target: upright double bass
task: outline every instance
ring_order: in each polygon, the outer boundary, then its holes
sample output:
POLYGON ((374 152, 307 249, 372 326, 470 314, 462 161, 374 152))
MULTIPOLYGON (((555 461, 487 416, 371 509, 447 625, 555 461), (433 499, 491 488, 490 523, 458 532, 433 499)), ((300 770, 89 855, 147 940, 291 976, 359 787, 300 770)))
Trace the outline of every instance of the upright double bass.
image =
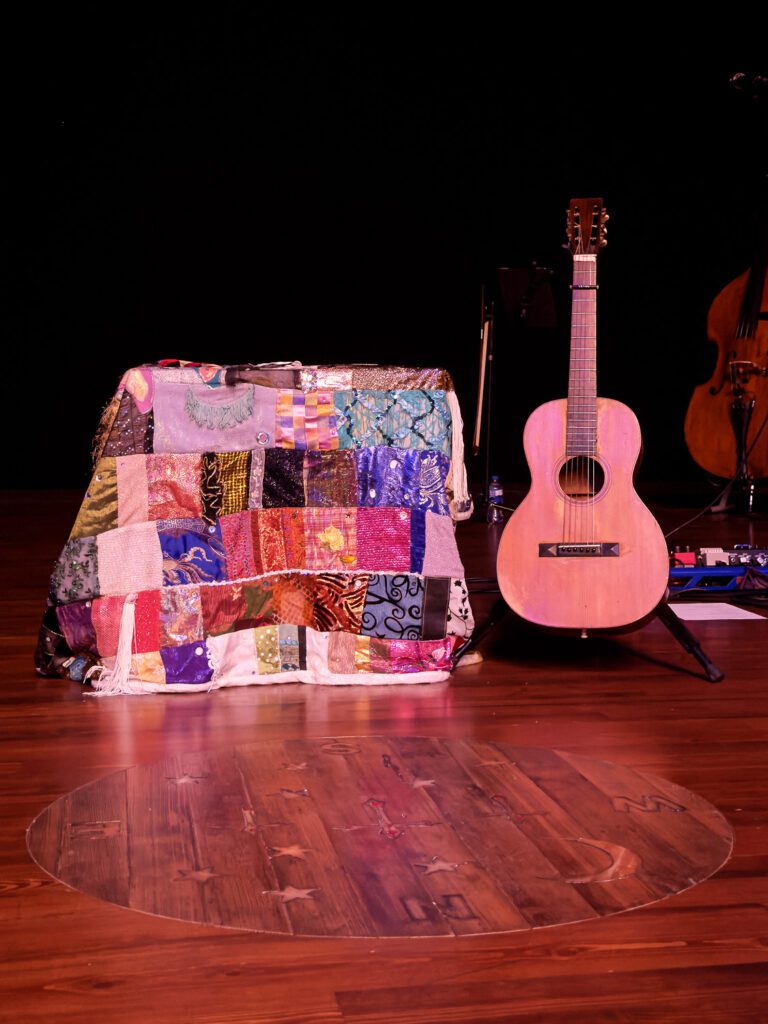
POLYGON ((708 473, 724 478, 740 477, 744 481, 768 476, 768 274, 768 241, 764 239, 751 267, 726 285, 710 305, 707 321, 707 337, 718 349, 716 366, 710 380, 695 388, 687 412, 685 423, 685 439, 692 458, 708 473))

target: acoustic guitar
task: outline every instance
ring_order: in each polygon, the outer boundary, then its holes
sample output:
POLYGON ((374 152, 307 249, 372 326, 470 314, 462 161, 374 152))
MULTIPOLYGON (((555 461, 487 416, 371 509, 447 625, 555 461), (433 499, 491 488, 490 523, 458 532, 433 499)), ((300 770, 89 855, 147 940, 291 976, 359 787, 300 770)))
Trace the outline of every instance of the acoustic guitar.
POLYGON ((634 413, 621 402, 596 397, 596 254, 605 244, 607 214, 600 198, 571 200, 567 226, 568 247, 573 255, 572 307, 568 399, 546 402, 531 414, 524 429, 524 449, 531 473, 531 488, 503 531, 497 555, 497 575, 501 592, 508 605, 523 618, 546 627, 580 631, 621 628, 637 624, 650 615, 665 595, 669 572, 667 546, 659 526, 634 489, 633 474, 641 449, 640 427, 634 413))

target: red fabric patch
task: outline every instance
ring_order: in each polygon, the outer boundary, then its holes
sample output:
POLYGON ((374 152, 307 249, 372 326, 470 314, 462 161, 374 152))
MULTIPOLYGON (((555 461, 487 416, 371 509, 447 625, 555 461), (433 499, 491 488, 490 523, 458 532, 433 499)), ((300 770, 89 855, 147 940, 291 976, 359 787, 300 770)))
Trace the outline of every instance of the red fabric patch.
POLYGON ((146 653, 160 650, 160 593, 158 589, 139 593, 136 603, 135 614, 135 640, 133 649, 134 653, 146 653))
POLYGON ((236 583, 213 586, 201 586, 200 592, 204 629, 206 634, 217 635, 238 629, 246 618, 246 607, 242 584, 236 583))
POLYGON ((257 574, 256 563, 254 557, 251 527, 251 512, 241 512, 221 517, 219 521, 226 560, 227 576, 232 581, 253 576, 257 574))
POLYGON ((282 510, 278 508, 255 510, 251 512, 253 556, 256 567, 256 574, 278 571, 288 569, 282 527, 282 510))
POLYGON ((304 509, 282 508, 281 513, 283 538, 287 567, 293 569, 302 569, 307 567, 306 556, 305 524, 304 509))
POLYGON ((147 456, 146 468, 148 484, 148 520, 155 520, 183 518, 198 518, 202 513, 200 490, 201 456, 197 454, 155 454, 147 456))

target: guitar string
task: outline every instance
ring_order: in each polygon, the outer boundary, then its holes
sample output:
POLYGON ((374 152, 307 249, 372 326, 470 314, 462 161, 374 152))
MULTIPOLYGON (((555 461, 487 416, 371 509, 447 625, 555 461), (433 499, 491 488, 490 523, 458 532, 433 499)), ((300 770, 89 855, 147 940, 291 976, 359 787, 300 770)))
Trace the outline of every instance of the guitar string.
POLYGON ((569 542, 596 542, 596 517, 595 502, 598 469, 596 465, 596 407, 594 333, 596 308, 594 291, 596 260, 574 263, 574 284, 589 286, 588 297, 579 294, 584 288, 575 288, 572 303, 572 324, 574 361, 570 375, 571 392, 570 415, 567 414, 565 487, 566 495, 563 536, 569 542))

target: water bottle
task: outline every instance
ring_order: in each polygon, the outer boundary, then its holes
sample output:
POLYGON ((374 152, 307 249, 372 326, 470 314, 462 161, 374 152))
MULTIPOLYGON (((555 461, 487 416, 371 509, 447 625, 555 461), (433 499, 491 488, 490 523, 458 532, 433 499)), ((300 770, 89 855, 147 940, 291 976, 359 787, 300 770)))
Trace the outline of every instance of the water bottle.
POLYGON ((499 507, 503 502, 503 488, 497 475, 491 475, 489 483, 488 492, 487 523, 495 523, 503 521, 503 515, 502 511, 499 507))

